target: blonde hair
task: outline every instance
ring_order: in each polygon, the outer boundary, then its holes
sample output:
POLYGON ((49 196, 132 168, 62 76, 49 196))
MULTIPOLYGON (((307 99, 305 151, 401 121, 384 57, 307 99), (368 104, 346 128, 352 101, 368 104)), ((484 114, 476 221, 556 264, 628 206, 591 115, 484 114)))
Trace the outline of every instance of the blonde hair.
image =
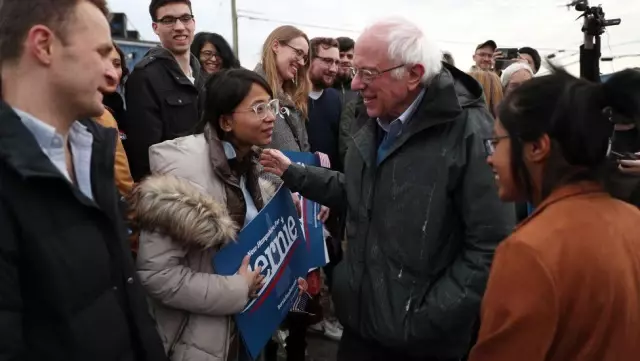
POLYGON ((496 119, 498 113, 496 112, 498 104, 502 101, 504 96, 501 81, 497 74, 492 71, 476 70, 469 72, 470 77, 471 76, 479 82, 483 89, 487 108, 496 119))
POLYGON ((274 41, 285 44, 294 39, 299 37, 303 37, 309 45, 309 40, 307 36, 304 32, 293 26, 286 25, 279 27, 272 31, 265 41, 262 50, 261 63, 266 75, 266 79, 272 89, 277 93, 281 91, 290 96, 295 106, 302 114, 306 120, 308 116, 308 95, 311 89, 311 84, 308 77, 309 61, 305 64, 301 70, 297 72, 295 80, 291 81, 283 82, 281 89, 280 86, 280 76, 277 69, 276 55, 272 48, 274 41))

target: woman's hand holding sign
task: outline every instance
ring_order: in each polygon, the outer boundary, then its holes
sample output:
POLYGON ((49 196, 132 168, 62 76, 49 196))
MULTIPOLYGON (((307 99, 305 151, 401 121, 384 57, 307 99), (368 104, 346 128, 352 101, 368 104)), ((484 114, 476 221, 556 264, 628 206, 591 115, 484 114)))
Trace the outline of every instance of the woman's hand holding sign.
POLYGON ((268 172, 276 175, 281 177, 291 164, 291 160, 278 150, 274 149, 264 149, 261 154, 260 159, 260 163, 264 168, 268 172))
POLYGON ((262 267, 258 267, 254 270, 251 270, 250 265, 250 256, 246 256, 243 260, 241 265, 238 271, 238 274, 244 277, 249 287, 249 297, 253 298, 257 298, 257 293, 264 285, 264 277, 265 276, 261 275, 262 267))

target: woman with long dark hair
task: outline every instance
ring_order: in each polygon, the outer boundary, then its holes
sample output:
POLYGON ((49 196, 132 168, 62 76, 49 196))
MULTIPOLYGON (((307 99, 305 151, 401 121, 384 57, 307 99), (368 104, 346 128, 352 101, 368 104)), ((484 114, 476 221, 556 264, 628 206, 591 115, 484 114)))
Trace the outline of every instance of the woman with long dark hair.
POLYGON ((217 33, 201 32, 195 35, 194 40, 191 46, 191 53, 197 57, 204 72, 210 75, 215 73, 223 69, 240 68, 240 64, 231 47, 225 39, 217 33))
POLYGON ((471 361, 563 361, 570 360, 593 361, 636 361, 640 350, 640 210, 613 197, 604 190, 602 182, 614 130, 613 114, 620 114, 633 119, 640 116, 640 73, 631 70, 618 73, 603 84, 596 84, 574 78, 563 70, 556 70, 552 75, 532 79, 511 93, 501 104, 492 139, 487 140, 488 163, 494 170, 500 198, 505 201, 528 201, 535 206, 534 212, 501 244, 496 252, 482 306, 480 337, 470 356, 471 361))

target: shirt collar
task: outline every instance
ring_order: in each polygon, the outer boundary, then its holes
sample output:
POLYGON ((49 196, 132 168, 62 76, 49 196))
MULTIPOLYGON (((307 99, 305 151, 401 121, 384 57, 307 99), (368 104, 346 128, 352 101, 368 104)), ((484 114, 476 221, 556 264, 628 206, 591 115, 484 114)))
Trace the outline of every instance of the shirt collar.
POLYGON ((13 108, 13 109, 20 118, 25 126, 33 135, 41 148, 47 149, 52 148, 61 148, 64 144, 64 139, 61 135, 57 133, 54 127, 19 109, 13 108))
POLYGON ((223 148, 225 155, 228 160, 235 159, 237 156, 235 149, 232 144, 226 141, 222 141, 223 148))
POLYGON ((309 97, 314 100, 318 100, 322 95, 324 90, 322 88, 321 90, 315 91, 313 90, 309 92, 309 97))
POLYGON ((391 123, 395 122, 399 120, 403 125, 407 123, 415 112, 418 106, 421 102, 426 92, 426 88, 423 88, 416 98, 411 104, 397 119, 393 121, 388 123, 383 121, 379 118, 377 118, 378 125, 386 132, 388 132, 390 128, 391 123))

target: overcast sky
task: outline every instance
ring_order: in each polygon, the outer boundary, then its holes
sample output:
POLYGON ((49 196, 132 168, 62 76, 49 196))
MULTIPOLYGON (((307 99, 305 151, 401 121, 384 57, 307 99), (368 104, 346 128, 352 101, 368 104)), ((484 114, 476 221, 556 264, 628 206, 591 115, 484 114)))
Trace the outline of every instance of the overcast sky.
MULTIPOLYGON (((493 39, 502 47, 532 46, 546 54, 565 49, 556 56, 574 72, 579 71, 577 49, 582 39, 580 31, 581 23, 574 20, 581 14, 573 9, 567 10, 562 1, 546 0, 366 0, 237 0, 239 18, 239 45, 240 59, 243 66, 252 68, 258 60, 263 41, 274 28, 285 23, 292 23, 307 33, 309 37, 322 36, 349 36, 357 39, 360 30, 368 23, 383 16, 400 15, 421 25, 442 49, 452 52, 459 68, 466 70, 472 65, 472 56, 476 45, 488 39, 493 39)), ((608 18, 622 18, 622 24, 609 29, 607 34, 603 35, 603 56, 620 56, 640 53, 640 0, 599 0, 591 1, 594 5, 601 2, 608 18)), ((192 0, 197 31, 209 31, 219 33, 232 43, 231 0, 192 0)), ((147 0, 108 0, 112 12, 126 12, 129 24, 139 31, 143 39, 157 41, 157 36, 152 32, 147 0)), ((640 66, 640 56, 623 58, 601 64, 601 72, 607 73, 631 66, 640 66)))

